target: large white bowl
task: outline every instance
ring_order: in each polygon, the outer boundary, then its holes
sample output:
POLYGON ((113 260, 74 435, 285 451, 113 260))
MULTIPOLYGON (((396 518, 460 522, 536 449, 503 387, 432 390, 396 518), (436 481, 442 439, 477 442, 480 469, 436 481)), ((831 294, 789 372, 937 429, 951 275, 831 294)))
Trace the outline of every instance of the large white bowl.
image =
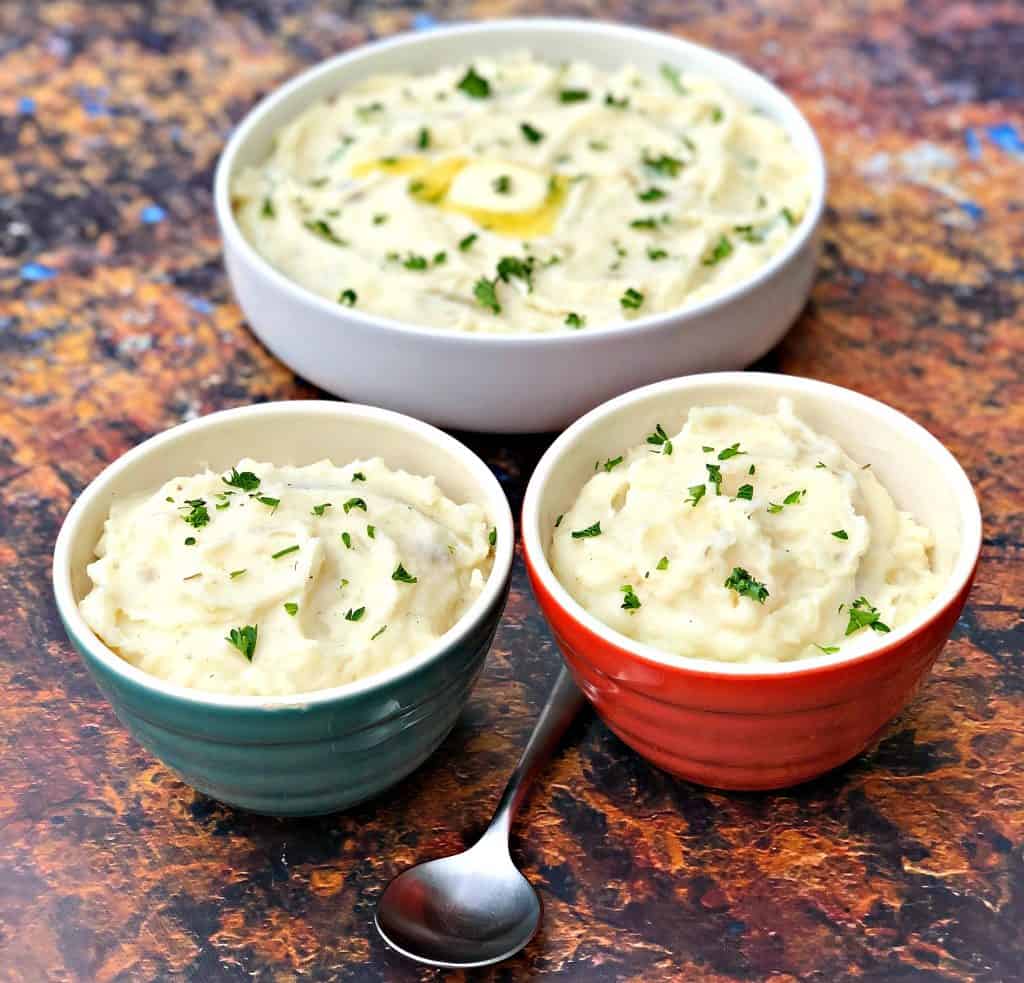
POLYGON ((641 385, 682 374, 745 367, 772 347, 796 317, 810 289, 819 250, 818 229, 825 201, 825 162, 813 130, 792 102, 766 79, 721 53, 664 34, 614 24, 558 19, 522 19, 463 25, 391 39, 333 58, 301 74, 259 103, 239 125, 219 161, 215 181, 215 207, 224 242, 225 262, 236 296, 255 334, 286 364, 320 387, 339 396, 401 411, 443 426, 495 432, 556 430, 611 396, 641 385), (397 71, 427 73, 436 67, 515 49, 527 49, 540 58, 560 61, 571 55, 611 70, 628 61, 655 73, 664 62, 709 76, 780 123, 809 163, 810 205, 786 247, 750 279, 708 300, 615 326, 551 335, 476 335, 391 320, 346 308, 306 291, 276 270, 246 241, 234 218, 229 191, 234 173, 267 157, 274 134, 309 106, 370 75, 397 71))

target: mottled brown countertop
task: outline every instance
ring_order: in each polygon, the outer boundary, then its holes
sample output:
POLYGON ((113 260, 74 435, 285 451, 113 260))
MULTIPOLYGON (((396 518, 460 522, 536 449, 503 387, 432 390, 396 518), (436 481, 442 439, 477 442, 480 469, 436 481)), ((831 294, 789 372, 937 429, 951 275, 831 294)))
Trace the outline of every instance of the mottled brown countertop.
MULTIPOLYGON (((313 395, 249 336, 225 280, 211 204, 212 166, 229 130, 256 98, 304 65, 373 37, 449 19, 544 11, 543 4, 456 3, 417 14, 399 2, 31 3, 0 4, 0 868, 0 978, 14 980, 413 980, 433 977, 390 954, 371 929, 372 906, 389 877, 412 861, 457 849, 481 829, 552 680, 558 660, 518 565, 506 620, 463 721, 435 758, 387 795, 350 813, 296 823, 242 815, 192 792, 127 737, 63 636, 50 594, 49 569, 55 533, 71 501, 105 464, 146 436, 197 414, 254 401, 313 395)), ((922 422, 953 450, 977 484, 986 520, 983 560, 969 605, 924 691, 872 752, 827 778, 784 794, 723 795, 673 780, 642 761, 591 717, 580 723, 524 812, 513 850, 544 897, 544 931, 520 957, 479 978, 508 980, 558 972, 567 980, 1018 980, 1024 974, 1022 844, 1024 521, 1024 9, 1012 3, 873 2, 578 3, 558 11, 634 19, 730 50, 783 84, 820 133, 832 169, 823 260, 809 308, 762 367, 834 381, 887 401, 922 422)), ((548 439, 471 436, 518 506, 526 479, 548 439)))

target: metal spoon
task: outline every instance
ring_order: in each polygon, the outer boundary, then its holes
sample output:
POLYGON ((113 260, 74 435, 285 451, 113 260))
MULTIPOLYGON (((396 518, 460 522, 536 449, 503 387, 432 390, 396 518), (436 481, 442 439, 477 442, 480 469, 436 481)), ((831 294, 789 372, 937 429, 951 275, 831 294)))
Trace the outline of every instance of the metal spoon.
POLYGON ((432 966, 447 968, 471 968, 489 965, 508 958, 528 944, 538 928, 541 909, 539 896, 513 863, 508 849, 511 820, 525 797, 529 783, 551 753, 565 730, 585 701, 564 665, 518 764, 507 785, 489 827, 475 845, 463 853, 414 866, 392 880, 379 900, 374 923, 385 942, 404 956, 432 966))

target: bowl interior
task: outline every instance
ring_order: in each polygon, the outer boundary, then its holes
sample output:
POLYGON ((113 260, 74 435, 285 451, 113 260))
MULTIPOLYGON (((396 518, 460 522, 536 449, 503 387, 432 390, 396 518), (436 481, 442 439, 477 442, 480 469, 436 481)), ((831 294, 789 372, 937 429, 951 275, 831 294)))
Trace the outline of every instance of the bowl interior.
MULTIPOLYGON (((669 656, 613 632, 586 613, 559 584, 547 561, 556 517, 570 508, 584 483, 593 475, 594 461, 610 457, 638 444, 660 423, 670 435, 678 432, 692 406, 731 404, 765 412, 774 411, 781 396, 792 400, 796 414, 813 429, 834 438, 853 460, 870 465, 897 505, 933 532, 935 569, 947 582, 939 597, 913 620, 886 637, 886 643, 893 642, 946 604, 970 577, 980 545, 980 514, 971 484, 953 456, 923 428, 895 410, 865 396, 828 384, 799 378, 758 373, 721 373, 677 379, 647 387, 607 403, 582 419, 554 443, 536 471, 524 505, 524 539, 535 567, 557 599, 579 620, 603 634, 613 633, 617 644, 655 659, 680 664, 681 657, 669 656)), ((704 663, 722 672, 744 672, 743 665, 704 663)), ((757 663, 756 672, 771 671, 775 667, 757 663)), ((795 663, 783 663, 780 668, 792 670, 795 663)))
MULTIPOLYGON (((77 611, 77 604, 92 586, 85 568, 94 559, 94 550, 112 502, 119 497, 149 490, 178 475, 194 473, 206 467, 224 471, 246 456, 280 465, 307 465, 328 457, 339 466, 358 458, 380 456, 392 468, 436 477, 444 493, 456 503, 478 503, 498 531, 494 565, 486 589, 448 634, 470 621, 494 599, 511 567, 514 531, 511 515, 504 493, 483 461, 454 439, 425 424, 391 412, 350 404, 310 401, 255 406, 212 414, 160 434, 122 456, 90 485, 75 504, 62 529, 55 552, 54 575, 58 604, 80 638, 95 640, 95 647, 113 659, 117 668, 139 673, 112 653, 90 631, 77 611)), ((167 688, 160 680, 138 673, 154 685, 167 688)), ((341 688, 359 687, 362 680, 341 688)))

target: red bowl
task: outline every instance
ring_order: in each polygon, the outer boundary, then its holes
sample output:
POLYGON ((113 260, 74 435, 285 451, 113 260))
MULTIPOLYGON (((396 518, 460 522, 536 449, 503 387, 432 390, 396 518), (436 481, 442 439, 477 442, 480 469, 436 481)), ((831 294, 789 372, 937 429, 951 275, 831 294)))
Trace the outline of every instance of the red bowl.
POLYGON ((804 379, 752 373, 720 373, 672 380, 629 393, 588 413, 553 444, 536 469, 523 504, 523 542, 527 568, 535 595, 573 676, 604 721, 626 744, 669 773, 704 785, 733 790, 763 790, 788 786, 820 776, 864 751, 920 688, 962 610, 975 574, 981 539, 980 511, 970 482, 951 454, 924 429, 886 405, 841 388, 804 379), (814 428, 835 438, 855 460, 869 461, 898 504, 934 531, 936 563, 948 572, 943 590, 917 617, 895 629, 874 647, 851 655, 766 665, 724 663, 667 654, 618 633, 586 612, 559 583, 546 558, 555 518, 567 510, 599 459, 641 442, 657 422, 678 429, 691 406, 730 403, 770 410, 781 395, 793 400, 798 415, 814 428))

